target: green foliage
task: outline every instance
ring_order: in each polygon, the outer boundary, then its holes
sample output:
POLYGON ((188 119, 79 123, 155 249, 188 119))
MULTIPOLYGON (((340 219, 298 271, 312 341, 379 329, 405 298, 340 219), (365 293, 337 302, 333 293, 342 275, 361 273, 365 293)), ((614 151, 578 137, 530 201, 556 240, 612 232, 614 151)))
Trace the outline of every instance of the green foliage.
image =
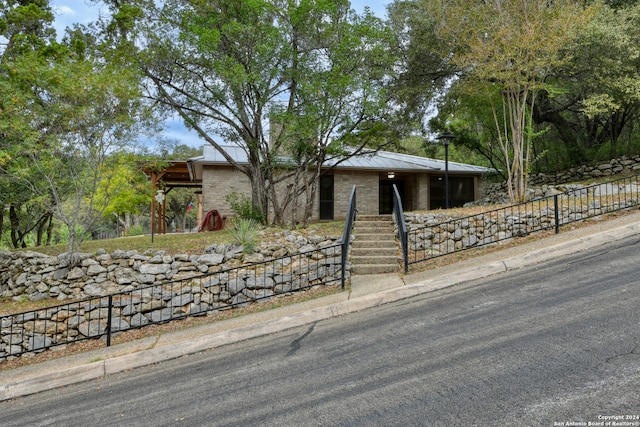
MULTIPOLYGON (((393 110, 387 90, 395 61, 391 33, 381 20, 370 13, 356 15, 347 0, 316 0, 294 1, 268 0, 220 0, 215 2, 170 0, 162 2, 108 1, 114 20, 109 27, 114 46, 126 46, 122 54, 131 54, 132 45, 141 47, 129 61, 140 64, 151 88, 148 93, 155 105, 167 112, 179 115, 187 126, 223 154, 226 148, 218 143, 219 138, 246 147, 248 164, 230 163, 250 179, 253 209, 260 210, 266 220, 268 211, 274 213, 273 223, 284 223, 284 213, 299 195, 311 187, 304 175, 332 157, 332 144, 347 143, 360 151, 367 145, 380 146, 394 136, 388 118, 393 110), (130 15, 131 4, 143 8, 144 18, 121 21, 130 15), (275 194, 276 185, 285 180, 294 185, 278 186, 280 194, 275 194), (282 155, 292 155, 293 162, 281 162, 282 155)), ((341 156, 352 155, 355 151, 343 151, 341 156)))
POLYGON ((255 221, 251 219, 241 219, 235 220, 231 228, 230 233, 234 243, 238 244, 243 246, 243 253, 253 253, 259 242, 258 240, 259 224, 255 221))
POLYGON ((252 203, 251 199, 244 195, 236 192, 232 192, 224 198, 234 212, 236 216, 243 220, 255 221, 260 224, 264 224, 264 216, 261 211, 252 203))
POLYGON ((127 235, 130 236, 141 236, 145 234, 145 230, 144 226, 140 225, 135 225, 131 227, 130 228, 127 235))
MULTIPOLYGON (((55 239, 56 243, 68 244, 71 238, 71 234, 69 228, 63 224, 57 228, 54 239, 55 239)), ((75 229, 74 239, 78 238, 84 240, 88 240, 91 238, 90 233, 86 231, 81 225, 77 225, 75 229)))
POLYGON ((8 185, 28 191, 6 193, 1 202, 6 206, 13 206, 16 216, 11 220, 12 240, 18 241, 25 229, 37 229, 36 244, 40 244, 42 235, 50 224, 51 215, 66 226, 70 253, 76 251, 88 234, 78 230, 90 230, 100 221, 112 198, 125 188, 133 187, 133 180, 121 179, 118 186, 117 153, 134 146, 136 135, 146 123, 145 109, 141 107, 137 76, 132 70, 120 68, 105 59, 105 53, 92 30, 79 26, 67 32, 61 43, 55 39, 55 33, 48 28, 53 16, 47 1, 9 2, 0 22, 0 29, 5 40, 10 40, 0 62, 0 131, 3 136, 0 171, 0 187, 8 185), (17 208, 28 205, 39 205, 38 223, 28 224, 28 218, 17 208))
POLYGON ((437 20, 433 32, 440 41, 438 49, 459 72, 458 77, 454 83, 458 95, 487 100, 490 117, 483 114, 480 121, 483 130, 492 128, 494 147, 484 152, 493 154, 495 150, 501 158, 511 201, 520 201, 525 197, 527 176, 532 156, 533 133, 528 132, 534 121, 534 107, 538 93, 546 89, 549 77, 570 62, 570 57, 563 54, 569 46, 575 45, 579 31, 585 28, 594 15, 595 8, 586 7, 573 0, 561 0, 550 2, 543 0, 506 0, 498 2, 470 2, 466 0, 425 0, 423 12, 437 20))

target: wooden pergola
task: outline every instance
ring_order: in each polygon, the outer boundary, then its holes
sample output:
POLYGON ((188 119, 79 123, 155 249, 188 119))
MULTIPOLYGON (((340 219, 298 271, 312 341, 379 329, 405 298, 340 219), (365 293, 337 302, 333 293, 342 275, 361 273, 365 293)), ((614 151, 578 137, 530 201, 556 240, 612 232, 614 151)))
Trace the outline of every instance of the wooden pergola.
MULTIPOLYGON (((163 167, 147 166, 143 167, 144 173, 150 177, 152 185, 153 195, 151 202, 151 233, 165 234, 167 225, 166 216, 166 195, 174 188, 187 188, 202 189, 202 183, 194 180, 191 175, 187 161, 163 161, 163 167)), ((197 201, 197 219, 198 225, 202 220, 202 191, 196 191, 197 201)))

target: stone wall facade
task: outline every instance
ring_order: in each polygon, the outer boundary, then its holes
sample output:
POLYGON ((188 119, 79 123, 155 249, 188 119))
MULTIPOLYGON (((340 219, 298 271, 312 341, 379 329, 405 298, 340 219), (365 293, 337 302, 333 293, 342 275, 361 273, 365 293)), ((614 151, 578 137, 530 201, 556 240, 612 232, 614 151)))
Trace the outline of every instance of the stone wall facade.
POLYGON ((230 216, 234 213, 226 200, 226 196, 234 192, 249 197, 251 196, 251 185, 247 176, 241 172, 231 167, 216 167, 215 169, 210 167, 205 167, 203 170, 202 191, 203 199, 203 210, 205 213, 211 210, 218 210, 223 216, 230 216))
POLYGON ((344 220, 348 209, 349 200, 354 184, 356 187, 356 198, 358 211, 362 214, 377 214, 379 207, 379 173, 374 171, 347 171, 342 170, 334 172, 334 215, 335 219, 344 220))

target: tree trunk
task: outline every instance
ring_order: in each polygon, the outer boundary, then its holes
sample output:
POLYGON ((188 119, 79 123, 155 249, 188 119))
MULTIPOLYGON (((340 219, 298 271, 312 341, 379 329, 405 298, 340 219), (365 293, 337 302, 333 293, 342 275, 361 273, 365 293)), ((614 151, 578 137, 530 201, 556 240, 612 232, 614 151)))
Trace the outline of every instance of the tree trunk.
POLYGON ((305 180, 305 189, 306 201, 303 220, 303 228, 307 228, 309 225, 310 219, 312 215, 316 197, 317 185, 319 181, 320 175, 320 170, 318 169, 314 174, 309 183, 309 180, 305 180))
POLYGON ((47 239, 45 245, 50 247, 51 243, 53 234, 53 214, 50 214, 48 218, 47 235, 47 239))
POLYGON ((3 236, 4 234, 4 226, 3 228, 4 220, 4 216, 5 206, 3 202, 1 205, 0 203, 0 236, 3 236))
MULTIPOLYGON (((256 150, 249 148, 248 156, 249 158, 249 165, 248 176, 251 184, 252 198, 252 203, 253 207, 259 209, 263 217, 265 224, 268 224, 268 189, 266 180, 269 178, 265 177, 262 168, 258 150, 256 150)), ((255 146, 255 141, 251 144, 247 144, 248 147, 255 146)))
POLYGON ((25 248, 26 244, 24 241, 24 235, 20 231, 20 223, 19 219, 15 205, 12 204, 10 207, 9 212, 11 228, 11 241, 14 248, 25 248))

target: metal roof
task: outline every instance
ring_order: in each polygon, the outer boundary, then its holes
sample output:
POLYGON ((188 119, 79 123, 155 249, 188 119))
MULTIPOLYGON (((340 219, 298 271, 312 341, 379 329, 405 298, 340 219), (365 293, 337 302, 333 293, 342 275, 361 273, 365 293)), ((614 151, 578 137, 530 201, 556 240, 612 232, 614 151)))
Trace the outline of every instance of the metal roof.
MULTIPOLYGON (((340 162, 335 169, 351 169, 414 172, 445 172, 445 161, 412 155, 383 151, 368 151, 340 162)), ((196 157, 189 160, 198 170, 203 165, 228 164, 227 160, 211 145, 205 145, 202 156, 196 157)), ((477 174, 494 173, 495 169, 484 167, 448 161, 449 173, 466 173, 477 174)), ((222 146, 226 152, 239 164, 248 164, 247 154, 244 148, 238 145, 222 146)), ((325 166, 329 167, 336 164, 337 160, 325 162, 325 166)))

